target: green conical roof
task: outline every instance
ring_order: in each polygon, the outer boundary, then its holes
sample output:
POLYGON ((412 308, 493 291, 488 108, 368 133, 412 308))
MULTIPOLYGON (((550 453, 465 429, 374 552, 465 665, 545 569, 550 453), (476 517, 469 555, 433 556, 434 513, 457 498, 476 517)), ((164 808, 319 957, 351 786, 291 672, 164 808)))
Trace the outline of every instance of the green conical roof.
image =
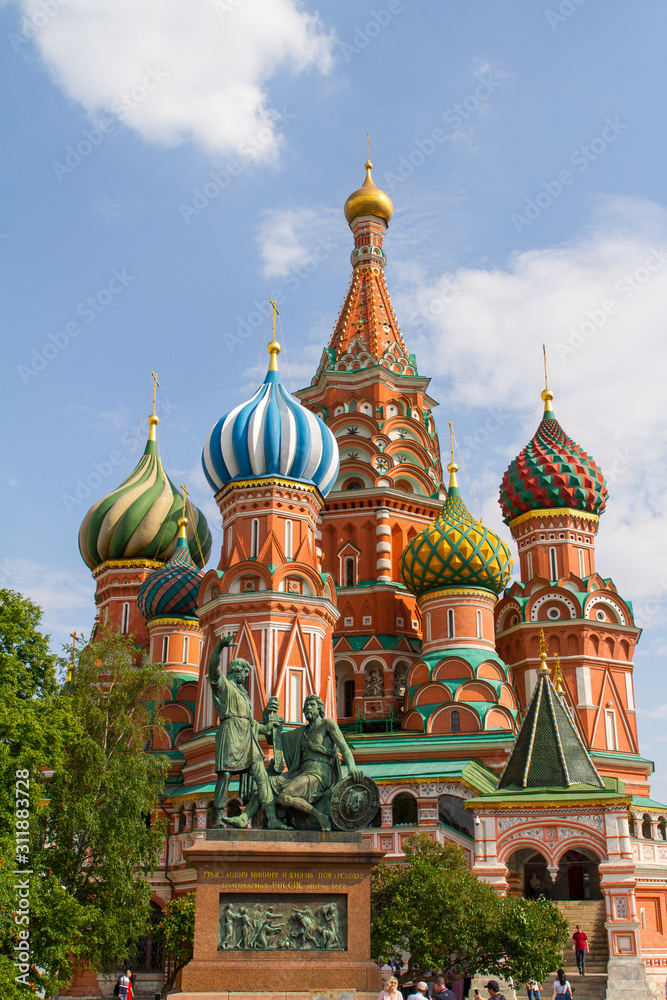
POLYGON ((583 743, 564 700, 556 691, 550 677, 548 669, 538 671, 538 681, 511 755, 499 781, 498 789, 545 788, 563 789, 575 785, 589 785, 604 788, 604 783, 597 771, 583 743))

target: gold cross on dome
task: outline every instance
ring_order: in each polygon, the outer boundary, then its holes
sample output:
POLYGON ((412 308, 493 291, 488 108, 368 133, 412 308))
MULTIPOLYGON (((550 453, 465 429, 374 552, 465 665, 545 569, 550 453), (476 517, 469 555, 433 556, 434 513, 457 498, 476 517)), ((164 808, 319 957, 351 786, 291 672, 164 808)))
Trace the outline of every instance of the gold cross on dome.
POLYGON ((187 497, 189 496, 189 492, 187 488, 185 483, 179 485, 183 492, 183 503, 182 516, 185 517, 186 515, 186 509, 187 497))
POLYGON ((155 371, 151 371, 151 375, 154 381, 153 390, 152 415, 155 415, 156 401, 156 391, 160 384, 157 375, 155 371))

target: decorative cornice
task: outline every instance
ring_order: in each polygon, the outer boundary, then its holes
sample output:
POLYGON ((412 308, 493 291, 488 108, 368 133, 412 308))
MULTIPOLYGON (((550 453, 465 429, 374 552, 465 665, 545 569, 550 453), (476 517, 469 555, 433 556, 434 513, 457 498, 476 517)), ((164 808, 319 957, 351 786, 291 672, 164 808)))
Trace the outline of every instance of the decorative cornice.
POLYGON ((493 598, 494 603, 498 600, 498 596, 492 591, 485 588, 448 588, 427 592, 417 597, 417 604, 421 606, 422 603, 431 598, 435 598, 455 596, 480 596, 493 598))
POLYGON ((560 802, 558 798, 552 798, 547 802, 538 802, 530 803, 523 800, 514 800, 506 802, 491 802, 485 803, 483 798, 467 801, 464 807, 479 811, 510 810, 522 813, 529 813, 539 810, 560 811, 571 811, 576 808, 589 810, 599 807, 608 806, 629 807, 632 798, 626 796, 618 798, 600 798, 594 797, 588 800, 582 798, 560 802))
POLYGON ((107 570, 113 569, 132 568, 143 568, 150 570, 163 567, 165 563, 161 561, 145 559, 129 559, 125 560, 108 560, 102 563, 91 572, 94 578, 107 570))
POLYGON ((149 620, 146 624, 149 633, 152 629, 170 626, 176 626, 185 630, 199 631, 202 632, 202 627, 199 620, 187 619, 172 617, 161 617, 149 620))
POLYGON ((294 491, 314 494, 323 503, 323 498, 318 488, 312 484, 302 483, 296 480, 278 477, 261 477, 261 478, 238 481, 232 481, 225 485, 215 496, 216 503, 223 499, 230 493, 235 490, 242 489, 251 489, 262 488, 268 486, 275 486, 294 491))
POLYGON ((570 508, 544 508, 525 512, 508 522, 510 529, 528 520, 549 517, 568 516, 574 519, 587 520, 597 524, 599 521, 599 515, 584 511, 581 511, 570 508))

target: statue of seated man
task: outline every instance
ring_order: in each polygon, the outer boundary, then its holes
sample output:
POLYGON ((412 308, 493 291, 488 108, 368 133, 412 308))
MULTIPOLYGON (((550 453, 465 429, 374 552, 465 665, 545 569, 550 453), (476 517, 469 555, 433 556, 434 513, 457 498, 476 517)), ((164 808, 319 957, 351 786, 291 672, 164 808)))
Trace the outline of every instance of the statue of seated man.
MULTIPOLYGON (((316 695, 309 695, 304 702, 303 711, 307 724, 290 731, 282 731, 282 747, 288 772, 269 776, 275 801, 283 806, 313 816, 322 830, 331 830, 331 823, 326 802, 327 793, 341 778, 340 754, 352 777, 358 780, 363 780, 363 772, 355 767, 354 757, 335 720, 325 717, 324 702, 316 695)), ((253 795, 244 813, 227 821, 237 826, 245 827, 260 805, 257 795, 253 795)))

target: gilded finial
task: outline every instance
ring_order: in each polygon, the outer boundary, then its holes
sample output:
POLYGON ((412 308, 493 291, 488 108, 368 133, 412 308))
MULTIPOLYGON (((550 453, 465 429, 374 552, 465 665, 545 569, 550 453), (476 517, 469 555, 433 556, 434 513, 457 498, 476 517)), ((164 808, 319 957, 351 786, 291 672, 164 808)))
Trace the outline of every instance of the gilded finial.
POLYGON ((73 641, 70 654, 70 659, 66 679, 66 683, 71 683, 73 671, 75 663, 75 657, 76 643, 79 637, 75 631, 69 634, 73 641))
POLYGON ((280 345, 276 339, 276 316, 280 315, 277 305, 276 300, 269 300, 273 310, 272 339, 267 348, 270 358, 268 371, 278 371, 278 355, 281 349, 280 345))
POLYGON ((538 653, 541 664, 538 670, 538 675, 543 676, 549 676, 550 670, 546 663, 547 657, 547 646, 544 631, 541 627, 539 636, 538 653))
POLYGON ((560 695, 564 693, 562 669, 559 657, 556 653, 553 675, 553 682, 555 687, 556 693, 560 695))
POLYGON ((185 483, 179 485, 183 492, 183 499, 182 514, 178 521, 179 531, 179 538, 186 538, 186 529, 188 522, 186 515, 186 510, 187 498, 189 494, 185 483))
POLYGON ((450 462, 446 469, 450 473, 449 486, 451 488, 453 487, 458 488, 457 474, 458 466, 454 460, 454 438, 453 425, 452 421, 449 421, 450 439, 450 462))
POLYGON ((553 400, 553 392, 549 389, 548 382, 547 361, 545 345, 543 344, 544 373, 545 381, 545 389, 541 392, 541 397, 545 405, 545 413, 552 411, 551 401, 553 400))
POLYGON ((150 429, 149 432, 149 440, 156 441, 156 429, 159 419, 156 414, 156 391, 160 384, 156 372, 152 371, 151 374, 154 382, 153 389, 152 412, 148 419, 150 429))

